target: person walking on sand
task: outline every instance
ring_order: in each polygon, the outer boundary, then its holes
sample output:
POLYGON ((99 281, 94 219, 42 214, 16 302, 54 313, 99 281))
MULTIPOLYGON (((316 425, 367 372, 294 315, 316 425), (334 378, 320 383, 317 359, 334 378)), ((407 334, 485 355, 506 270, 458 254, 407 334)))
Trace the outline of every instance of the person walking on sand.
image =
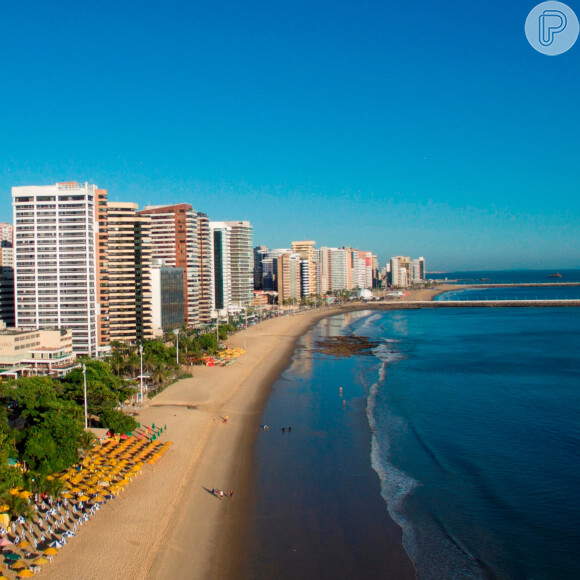
POLYGON ((233 499, 233 492, 234 494, 233 490, 230 490, 229 495, 230 498, 233 499))

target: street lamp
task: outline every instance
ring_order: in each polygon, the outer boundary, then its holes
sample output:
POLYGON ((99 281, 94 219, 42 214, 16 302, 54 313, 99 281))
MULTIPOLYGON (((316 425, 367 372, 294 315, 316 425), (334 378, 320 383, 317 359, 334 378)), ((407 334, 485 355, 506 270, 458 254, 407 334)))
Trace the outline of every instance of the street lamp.
POLYGON ((174 329, 173 331, 176 336, 176 362, 178 366, 179 364, 179 329, 174 329))
POLYGON ((140 384, 141 402, 143 405, 143 347, 142 343, 139 343, 140 363, 140 384))
POLYGON ((88 427, 88 415, 87 392, 87 386, 86 371, 86 367, 85 363, 81 363, 81 366, 83 375, 84 397, 84 425, 86 430, 88 427))

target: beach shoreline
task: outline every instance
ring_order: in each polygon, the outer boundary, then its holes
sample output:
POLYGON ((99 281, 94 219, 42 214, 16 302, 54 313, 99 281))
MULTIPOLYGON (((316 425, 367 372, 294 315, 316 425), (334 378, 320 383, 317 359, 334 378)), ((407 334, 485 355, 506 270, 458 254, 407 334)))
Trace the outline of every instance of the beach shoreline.
POLYGON ((264 321, 232 336, 228 341, 231 346, 245 348, 247 352, 233 364, 223 368, 196 367, 192 378, 182 380, 167 388, 139 412, 138 421, 145 424, 167 425, 161 441, 170 440, 174 443, 162 460, 153 466, 147 465, 143 471, 116 499, 108 502, 42 572, 45 578, 81 577, 86 579, 191 577, 208 578, 227 575, 229 566, 219 547, 228 544, 227 554, 235 554, 240 523, 244 515, 244 489, 251 485, 249 459, 262 410, 272 384, 288 365, 297 340, 319 320, 345 309, 339 307, 314 310, 264 321), (234 491, 234 500, 220 500, 202 488, 209 490, 213 487, 234 491), (226 425, 221 421, 227 414, 230 419, 226 425))
MULTIPOLYGON (((230 337, 229 346, 246 348, 246 353, 233 364, 222 368, 195 367, 194 377, 177 382, 155 397, 148 406, 140 410, 138 420, 143 423, 168 426, 162 439, 174 442, 171 449, 157 465, 148 467, 119 497, 103 506, 99 512, 43 571, 43 578, 79 577, 99 579, 110 578, 157 578, 180 577, 213 578, 235 577, 234 563, 243 558, 243 527, 247 517, 248 503, 243 500, 250 496, 253 474, 252 452, 260 421, 271 387, 289 364, 298 339, 323 318, 351 310, 372 309, 372 305, 355 303, 307 311, 264 321, 230 337), (211 494, 211 489, 234 490, 234 500, 220 500, 211 494), (221 423, 226 414, 230 419, 227 424, 221 423)), ((449 288, 440 287, 432 290, 413 291, 406 300, 429 300, 449 288)))

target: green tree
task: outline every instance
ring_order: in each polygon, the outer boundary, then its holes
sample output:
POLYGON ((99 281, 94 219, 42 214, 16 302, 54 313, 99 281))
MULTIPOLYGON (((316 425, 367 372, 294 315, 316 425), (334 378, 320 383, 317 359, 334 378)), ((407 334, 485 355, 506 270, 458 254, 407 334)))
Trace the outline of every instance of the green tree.
POLYGON ((138 425, 134 418, 125 414, 121 411, 116 409, 108 409, 100 416, 103 427, 107 428, 115 433, 126 433, 131 432, 136 429, 138 425))

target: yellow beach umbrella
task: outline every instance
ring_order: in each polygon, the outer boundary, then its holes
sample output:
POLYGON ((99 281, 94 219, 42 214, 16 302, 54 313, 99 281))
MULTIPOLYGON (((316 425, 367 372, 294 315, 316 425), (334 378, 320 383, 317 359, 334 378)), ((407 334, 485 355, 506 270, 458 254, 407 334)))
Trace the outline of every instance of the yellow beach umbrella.
POLYGON ((30 544, 27 540, 23 540, 18 546, 20 548, 26 548, 30 546, 30 544))
POLYGON ((24 578, 31 577, 35 574, 33 572, 27 569, 25 569, 18 573, 17 578, 24 578))
POLYGON ((49 561, 48 559, 43 557, 38 557, 40 558, 36 558, 33 562, 33 564, 38 565, 46 564, 50 562, 49 561))
POLYGON ((23 562, 19 561, 17 561, 12 565, 12 569, 15 570, 21 570, 25 568, 26 568, 26 566, 23 562))
POLYGON ((88 501, 90 498, 86 495, 80 495, 82 496, 78 497, 78 500, 84 502, 84 501, 88 501))
POLYGON ((10 494, 14 496, 19 494, 20 490, 16 488, 12 488, 10 491, 10 494))
POLYGON ((58 551, 56 548, 52 547, 51 547, 43 551, 43 553, 46 555, 54 555, 58 553, 58 551))
MULTIPOLYGON (((0 524, 5 528, 7 528, 9 524, 10 520, 10 516, 8 514, 4 513, 0 514, 0 524)), ((7 510, 7 505, 6 508, 7 510)))

